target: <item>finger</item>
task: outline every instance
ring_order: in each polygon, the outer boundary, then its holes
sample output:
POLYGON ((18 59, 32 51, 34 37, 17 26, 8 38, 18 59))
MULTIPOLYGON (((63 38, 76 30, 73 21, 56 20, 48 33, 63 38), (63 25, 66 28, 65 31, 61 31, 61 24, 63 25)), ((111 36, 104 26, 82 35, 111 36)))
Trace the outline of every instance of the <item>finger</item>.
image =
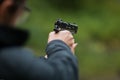
POLYGON ((78 44, 79 43, 75 43, 74 45, 73 43, 73 49, 75 49, 78 44))
POLYGON ((75 39, 74 38, 70 38, 72 39, 69 39, 69 45, 71 46, 75 43, 75 39))
POLYGON ((71 34, 70 31, 66 30, 62 30, 64 31, 60 31, 66 34, 71 34))
POLYGON ((68 46, 70 46, 70 47, 74 44, 74 40, 72 39, 71 41, 71 39, 67 41, 68 46))
POLYGON ((73 35, 70 35, 70 38, 73 39, 74 39, 73 35))
POLYGON ((75 49, 78 44, 79 43, 76 43, 72 45, 71 49, 74 55, 75 52, 75 49))

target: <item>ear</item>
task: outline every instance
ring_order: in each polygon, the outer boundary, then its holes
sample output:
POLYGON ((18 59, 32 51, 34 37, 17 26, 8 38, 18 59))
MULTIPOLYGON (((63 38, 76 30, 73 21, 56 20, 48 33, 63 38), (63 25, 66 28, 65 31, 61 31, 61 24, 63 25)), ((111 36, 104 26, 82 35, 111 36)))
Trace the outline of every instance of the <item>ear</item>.
POLYGON ((0 13, 5 13, 3 12, 7 11, 8 8, 12 5, 13 1, 11 0, 5 0, 1 3, 3 4, 0 4, 0 13))
POLYGON ((5 18, 5 17, 7 14, 8 9, 13 3, 13 1, 11 0, 4 0, 0 5, 0 22, 3 22, 5 18))

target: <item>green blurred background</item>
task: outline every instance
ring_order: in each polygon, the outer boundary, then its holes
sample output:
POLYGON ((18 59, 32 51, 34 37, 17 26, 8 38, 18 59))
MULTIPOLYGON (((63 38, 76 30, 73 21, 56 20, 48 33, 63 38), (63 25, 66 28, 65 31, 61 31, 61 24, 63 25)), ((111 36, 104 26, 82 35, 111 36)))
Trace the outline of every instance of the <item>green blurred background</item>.
POLYGON ((76 49, 76 54, 78 58, 79 62, 80 78, 82 80, 120 80, 120 0, 29 0, 27 4, 32 10, 32 11, 28 20, 23 26, 26 26, 23 28, 25 28, 29 29, 31 33, 31 37, 27 45, 29 48, 33 48, 36 53, 36 55, 45 55, 45 49, 49 32, 53 30, 54 24, 55 21, 59 18, 63 19, 65 21, 75 23, 79 25, 79 29, 78 34, 74 35, 76 40, 79 44, 76 49))

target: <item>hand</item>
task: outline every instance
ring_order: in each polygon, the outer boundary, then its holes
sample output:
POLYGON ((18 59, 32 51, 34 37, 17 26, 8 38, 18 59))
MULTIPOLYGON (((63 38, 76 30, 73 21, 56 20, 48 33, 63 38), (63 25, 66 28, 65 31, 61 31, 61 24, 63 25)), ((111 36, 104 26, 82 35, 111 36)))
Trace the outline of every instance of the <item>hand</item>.
POLYGON ((77 45, 75 42, 74 38, 73 37, 73 36, 69 31, 65 30, 66 31, 61 31, 58 33, 52 32, 49 34, 48 43, 54 40, 60 40, 64 42, 70 47, 72 52, 74 53, 75 48, 77 45))
POLYGON ((73 55, 75 53, 75 49, 78 44, 79 43, 75 43, 70 47, 72 52, 73 52, 73 55))

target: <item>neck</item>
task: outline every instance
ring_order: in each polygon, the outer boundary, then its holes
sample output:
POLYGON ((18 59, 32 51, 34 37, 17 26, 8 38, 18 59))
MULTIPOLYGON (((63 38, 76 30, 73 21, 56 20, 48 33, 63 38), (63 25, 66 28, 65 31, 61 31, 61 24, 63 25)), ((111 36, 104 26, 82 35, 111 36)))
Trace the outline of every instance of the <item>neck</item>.
POLYGON ((29 36, 28 31, 20 29, 5 25, 0 25, 0 44, 1 46, 0 47, 4 47, 13 46, 21 46, 25 44, 29 36))

